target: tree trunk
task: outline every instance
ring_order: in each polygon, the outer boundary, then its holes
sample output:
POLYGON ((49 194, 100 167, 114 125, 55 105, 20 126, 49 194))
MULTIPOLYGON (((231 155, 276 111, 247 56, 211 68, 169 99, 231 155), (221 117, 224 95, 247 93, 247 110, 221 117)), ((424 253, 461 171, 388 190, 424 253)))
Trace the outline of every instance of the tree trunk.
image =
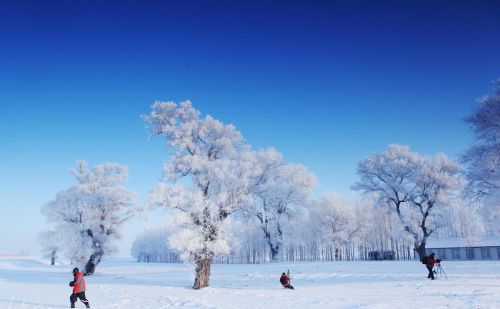
POLYGON ((97 252, 94 252, 89 259, 85 266, 85 275, 93 275, 97 266, 100 262, 103 255, 103 252, 101 251, 97 252))
POLYGON ((266 229, 268 228, 263 228, 264 234, 265 234, 265 238, 270 250, 269 252, 270 254, 271 262, 277 262, 280 256, 280 244, 279 242, 275 243, 273 242, 270 232, 266 229))
POLYGON ((51 253, 51 265, 55 265, 56 255, 57 251, 55 250, 54 249, 51 253))
POLYGON ((211 258, 203 258, 205 259, 200 259, 196 261, 195 278, 193 289, 197 290, 209 286, 209 282, 210 272, 212 260, 211 258))
POLYGON ((269 243, 271 257, 271 261, 274 262, 278 261, 279 255, 279 249, 278 245, 274 246, 273 244, 269 242, 268 245, 269 243))
POLYGON ((427 242, 423 241, 417 246, 416 246, 415 250, 418 254, 419 255, 419 259, 422 259, 422 257, 426 256, 426 243, 427 242))

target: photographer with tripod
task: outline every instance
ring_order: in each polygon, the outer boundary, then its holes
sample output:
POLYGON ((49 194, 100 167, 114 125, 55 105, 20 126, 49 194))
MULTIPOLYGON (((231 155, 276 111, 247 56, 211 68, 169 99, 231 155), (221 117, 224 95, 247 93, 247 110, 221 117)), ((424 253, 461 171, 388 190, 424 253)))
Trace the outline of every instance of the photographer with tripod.
POLYGON ((422 259, 422 263, 426 265, 426 269, 427 268, 429 273, 427 278, 430 278, 431 280, 435 280, 434 272, 433 269, 436 264, 440 265, 441 260, 439 259, 435 259, 435 253, 433 252, 428 256, 424 256, 422 259))

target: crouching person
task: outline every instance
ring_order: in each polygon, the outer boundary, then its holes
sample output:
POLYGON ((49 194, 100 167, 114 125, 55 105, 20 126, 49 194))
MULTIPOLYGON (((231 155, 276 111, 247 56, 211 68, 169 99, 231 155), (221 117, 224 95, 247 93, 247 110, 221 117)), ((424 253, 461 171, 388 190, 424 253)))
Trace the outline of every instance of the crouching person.
POLYGON ((293 289, 294 289, 293 286, 290 285, 290 280, 289 276, 285 273, 282 273, 281 277, 280 278, 280 282, 284 288, 293 289))
POLYGON ((90 308, 89 302, 86 298, 85 293, 86 286, 83 273, 79 271, 79 269, 74 267, 73 272, 74 280, 69 283, 70 286, 73 287, 73 292, 71 296, 70 295, 71 308, 75 308, 75 302, 76 304, 78 298, 85 304, 86 308, 90 308))

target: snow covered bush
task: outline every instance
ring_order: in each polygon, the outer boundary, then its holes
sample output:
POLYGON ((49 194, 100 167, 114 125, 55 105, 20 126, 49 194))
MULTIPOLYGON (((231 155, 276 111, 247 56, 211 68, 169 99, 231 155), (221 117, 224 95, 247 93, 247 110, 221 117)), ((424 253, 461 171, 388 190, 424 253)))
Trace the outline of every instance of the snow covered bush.
MULTIPOLYGON (((115 249, 113 243, 120 238, 120 231, 123 223, 134 215, 140 208, 132 203, 137 196, 124 187, 124 182, 127 177, 128 172, 126 167, 115 163, 105 163, 89 169, 85 161, 78 161, 76 168, 71 171, 76 179, 77 183, 69 189, 59 192, 54 200, 44 205, 42 211, 48 221, 54 225, 53 230, 59 236, 55 239, 51 239, 58 244, 59 250, 75 264, 83 268, 88 276, 93 274, 102 257, 112 253, 115 249)), ((52 237, 48 233, 45 237, 52 237)))

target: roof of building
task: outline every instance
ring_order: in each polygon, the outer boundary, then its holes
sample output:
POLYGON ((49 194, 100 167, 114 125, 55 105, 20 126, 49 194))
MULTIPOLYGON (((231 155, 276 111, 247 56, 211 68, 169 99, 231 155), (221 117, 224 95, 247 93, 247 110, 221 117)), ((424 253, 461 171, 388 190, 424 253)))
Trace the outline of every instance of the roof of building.
POLYGON ((479 247, 496 246, 500 246, 500 236, 485 236, 480 238, 469 238, 471 239, 459 237, 439 238, 431 238, 427 240, 426 248, 430 249, 445 248, 470 247, 479 247))

